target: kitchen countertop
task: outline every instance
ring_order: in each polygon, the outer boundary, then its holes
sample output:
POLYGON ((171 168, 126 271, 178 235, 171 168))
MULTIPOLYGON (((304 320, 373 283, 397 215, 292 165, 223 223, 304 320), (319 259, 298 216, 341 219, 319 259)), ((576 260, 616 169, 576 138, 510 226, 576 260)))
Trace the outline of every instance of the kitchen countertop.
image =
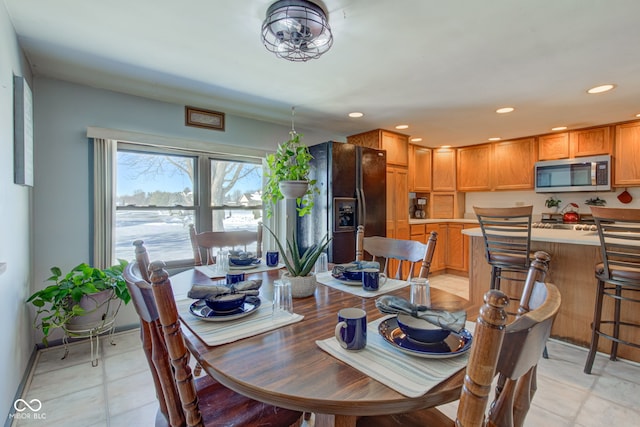
MULTIPOLYGON (((583 231, 556 229, 551 229, 533 228, 531 234, 531 241, 562 243, 593 246, 600 246, 600 243, 597 231, 583 231)), ((462 233, 471 237, 482 237, 482 232, 480 228, 462 229, 462 233)))
POLYGON ((409 218, 409 225, 419 224, 440 223, 446 222, 447 223, 463 223, 476 224, 478 223, 477 219, 467 219, 463 218, 449 219, 435 219, 431 218, 427 219, 421 219, 409 218))

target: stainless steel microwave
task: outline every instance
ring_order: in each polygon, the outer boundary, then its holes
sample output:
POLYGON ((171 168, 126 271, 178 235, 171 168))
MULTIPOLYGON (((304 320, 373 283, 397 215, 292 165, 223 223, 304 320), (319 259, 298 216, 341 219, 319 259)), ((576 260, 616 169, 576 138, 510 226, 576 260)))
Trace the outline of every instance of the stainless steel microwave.
POLYGON ((535 192, 568 192, 591 191, 607 191, 611 190, 611 155, 600 155, 602 156, 584 157, 570 159, 543 161, 536 162, 535 167, 535 192))

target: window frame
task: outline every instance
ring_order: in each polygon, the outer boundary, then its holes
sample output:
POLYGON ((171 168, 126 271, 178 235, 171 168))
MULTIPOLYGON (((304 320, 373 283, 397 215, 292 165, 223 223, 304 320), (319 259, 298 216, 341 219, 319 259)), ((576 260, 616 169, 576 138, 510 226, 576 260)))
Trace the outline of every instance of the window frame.
MULTIPOLYGON (((196 230, 208 230, 212 228, 212 211, 219 210, 253 211, 257 209, 261 209, 263 220, 265 216, 263 204, 256 206, 211 206, 211 164, 212 160, 254 164, 262 169, 264 182, 264 158, 260 157, 237 155, 219 152, 210 152, 199 150, 162 146, 133 142, 117 141, 115 162, 117 165, 117 153, 123 151, 161 155, 170 155, 194 158, 193 206, 176 205, 170 206, 115 206, 116 211, 170 210, 175 209, 190 210, 194 211, 194 221, 196 230)), ((185 259, 173 260, 164 260, 168 268, 173 269, 193 266, 194 261, 193 256, 185 259)), ((114 221, 113 239, 115 245, 117 234, 117 228, 114 221)), ((114 190, 114 201, 117 197, 117 181, 114 190)))

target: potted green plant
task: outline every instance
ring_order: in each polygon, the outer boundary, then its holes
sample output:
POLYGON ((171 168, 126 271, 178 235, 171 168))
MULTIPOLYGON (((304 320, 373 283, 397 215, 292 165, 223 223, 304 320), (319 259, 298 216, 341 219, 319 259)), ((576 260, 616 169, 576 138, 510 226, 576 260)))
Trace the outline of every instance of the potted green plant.
POLYGON ((42 343, 48 346, 48 338, 51 331, 56 328, 62 328, 67 334, 74 335, 74 332, 91 331, 94 335, 104 332, 110 328, 120 306, 121 302, 128 303, 131 298, 122 273, 128 263, 124 260, 118 260, 120 264, 104 269, 94 268, 85 263, 80 264, 64 275, 59 267, 50 268, 52 275, 47 280, 55 283, 33 294, 26 300, 35 306, 37 311, 34 321, 34 328, 42 330, 43 335, 42 343))
POLYGON ((290 139, 278 145, 277 151, 266 156, 267 168, 267 181, 262 196, 266 209, 267 217, 271 217, 277 202, 285 198, 295 198, 299 216, 304 216, 310 212, 314 204, 313 195, 320 192, 316 186, 316 180, 310 179, 311 166, 310 162, 313 158, 307 146, 301 142, 301 135, 291 130, 290 139))
POLYGON ((556 198, 555 196, 551 196, 545 200, 545 206, 548 208, 555 208, 556 212, 558 210, 561 203, 561 200, 556 198))
POLYGON ((317 260, 327 247, 331 239, 326 235, 322 238, 320 242, 308 248, 301 254, 295 233, 286 242, 286 248, 283 246, 278 238, 268 227, 264 226, 273 237, 282 256, 287 272, 282 276, 291 282, 292 296, 296 298, 306 297, 313 294, 317 283, 315 277, 311 272, 314 267, 317 260))

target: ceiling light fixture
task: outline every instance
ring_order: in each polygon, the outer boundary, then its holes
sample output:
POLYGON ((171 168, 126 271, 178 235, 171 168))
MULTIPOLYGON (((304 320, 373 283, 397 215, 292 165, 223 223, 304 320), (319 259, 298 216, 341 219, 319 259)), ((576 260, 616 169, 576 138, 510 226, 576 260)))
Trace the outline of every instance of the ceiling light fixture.
POLYGON ((422 138, 418 137, 414 137, 416 138, 413 138, 412 137, 411 142, 421 142, 422 140, 422 138))
POLYGON ((512 107, 504 107, 496 110, 496 113, 502 114, 507 113, 513 112, 514 110, 514 108, 512 107))
POLYGON ((322 8, 310 1, 304 0, 278 0, 268 8, 262 27, 262 40, 266 48, 281 58, 296 62, 304 62, 310 59, 316 59, 329 50, 333 43, 333 39, 326 15, 322 8))
POLYGON ((607 84, 603 85, 597 86, 587 90, 587 93, 592 94, 596 94, 606 92, 611 90, 615 88, 615 85, 611 84, 607 84))
POLYGON ((489 140, 487 141, 497 141, 501 140, 501 137, 491 137, 487 139, 489 140))
POLYGON ((550 130, 554 131, 559 131, 566 130, 567 128, 567 126, 558 126, 560 127, 555 127, 550 130))
POLYGON ((348 114, 349 117, 354 118, 360 118, 364 116, 364 113, 360 112, 352 112, 348 114))
POLYGON ((640 113, 639 113, 634 116, 639 117, 640 117, 640 113))
POLYGON ((403 124, 401 125, 399 125, 395 126, 395 129, 402 130, 404 129, 408 129, 409 127, 409 125, 403 124))

